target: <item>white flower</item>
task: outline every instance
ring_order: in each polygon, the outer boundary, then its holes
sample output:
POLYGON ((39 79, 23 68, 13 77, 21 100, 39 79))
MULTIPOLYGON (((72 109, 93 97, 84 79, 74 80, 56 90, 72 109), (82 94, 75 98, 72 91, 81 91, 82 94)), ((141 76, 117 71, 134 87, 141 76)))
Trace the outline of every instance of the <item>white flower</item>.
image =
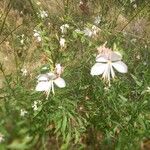
POLYGON ((93 25, 92 28, 93 35, 94 37, 98 35, 97 34, 100 32, 100 28, 96 27, 98 26, 93 25))
POLYGON ((36 101, 34 101, 34 104, 32 106, 33 110, 36 111, 38 110, 38 105, 37 107, 38 102, 36 101))
POLYGON ((63 48, 66 46, 65 42, 66 42, 65 38, 61 37, 59 43, 60 43, 60 47, 63 48))
POLYGON ((85 28, 85 30, 83 30, 85 36, 94 37, 96 37, 100 30, 100 28, 96 27, 98 26, 93 25, 90 30, 90 28, 85 28))
POLYGON ((134 8, 136 9, 137 8, 137 4, 134 4, 133 7, 134 8))
POLYGON ((47 99, 48 97, 50 92, 52 91, 53 95, 54 93, 54 84, 60 88, 64 88, 66 85, 66 84, 63 78, 60 77, 60 75, 62 72, 62 66, 61 68, 60 64, 57 64, 55 69, 55 73, 51 72, 44 74, 40 74, 38 77, 38 83, 35 90, 38 91, 45 91, 47 94, 47 99))
POLYGON ((40 32, 35 29, 33 30, 34 32, 34 37, 36 37, 40 36, 40 32))
POLYGON ((39 99, 38 101, 34 101, 33 105, 32 106, 33 110, 36 111, 38 110, 38 105, 41 105, 41 101, 39 99))
POLYGON ((62 34, 68 33, 67 32, 67 28, 68 30, 69 26, 68 24, 65 24, 60 27, 62 34))
POLYGON ((50 92, 52 89, 53 94, 54 92, 54 83, 60 88, 64 88, 66 85, 65 81, 61 77, 57 77, 57 75, 51 72, 49 73, 39 75, 38 79, 38 83, 36 87, 36 91, 43 91, 50 92))
POLYGON ((91 29, 87 28, 84 29, 86 30, 83 30, 85 36, 87 36, 92 37, 92 33, 93 34, 91 29))
POLYGON ((35 32, 34 35, 34 37, 37 37, 41 35, 37 32, 35 32))
POLYGON ((1 144, 4 140, 4 135, 0 133, 0 142, 1 144))
POLYGON ((37 38, 38 43, 39 42, 43 41, 42 40, 42 39, 39 35, 37 38))
POLYGON ((95 18, 94 22, 97 26, 101 21, 101 17, 99 16, 98 16, 96 17, 95 18))
POLYGON ((44 18, 48 17, 48 16, 47 12, 43 10, 44 11, 40 11, 40 14, 41 18, 44 18))
POLYGON ((113 79, 115 76, 114 67, 118 72, 123 73, 127 73, 127 68, 126 64, 125 64, 121 61, 122 57, 118 52, 111 52, 110 54, 110 51, 108 55, 104 54, 99 54, 96 58, 96 62, 93 67, 92 65, 91 71, 91 75, 100 75, 102 74, 103 79, 109 82, 110 84, 110 80, 111 76, 113 79))
POLYGON ((40 31, 34 30, 34 32, 33 36, 36 37, 36 38, 39 43, 42 39, 40 33, 40 31))
POLYGON ((26 70, 28 69, 22 68, 21 71, 23 76, 27 76, 28 71, 26 70))
POLYGON ((28 112, 26 110, 22 109, 20 111, 20 116, 24 117, 26 113, 27 115, 28 112))

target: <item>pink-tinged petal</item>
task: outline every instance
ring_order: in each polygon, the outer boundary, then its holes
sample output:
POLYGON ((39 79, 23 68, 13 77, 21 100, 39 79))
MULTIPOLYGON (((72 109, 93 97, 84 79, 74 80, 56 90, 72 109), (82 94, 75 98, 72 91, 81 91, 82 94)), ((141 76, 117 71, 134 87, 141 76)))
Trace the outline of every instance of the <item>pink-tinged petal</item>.
POLYGON ((38 91, 48 91, 51 87, 51 86, 50 82, 39 82, 37 85, 35 90, 38 91))
POLYGON ((102 55, 97 55, 96 60, 96 62, 107 62, 108 60, 108 58, 106 56, 102 55))
POLYGON ((121 61, 116 61, 118 62, 113 62, 112 64, 113 66, 118 72, 123 73, 127 73, 128 68, 126 64, 121 61))
POLYGON ((90 74, 94 76, 95 75, 101 75, 105 70, 107 64, 100 63, 96 63, 92 66, 91 71, 91 73, 90 74))
POLYGON ((54 82, 59 88, 64 88, 66 85, 65 81, 63 80, 65 79, 63 79, 59 77, 60 78, 55 79, 54 82))
POLYGON ((122 58, 121 54, 118 52, 112 52, 111 55, 111 61, 120 61, 122 58))
POLYGON ((55 69, 57 74, 60 75, 61 74, 63 70, 61 65, 60 64, 56 64, 56 65, 55 69))

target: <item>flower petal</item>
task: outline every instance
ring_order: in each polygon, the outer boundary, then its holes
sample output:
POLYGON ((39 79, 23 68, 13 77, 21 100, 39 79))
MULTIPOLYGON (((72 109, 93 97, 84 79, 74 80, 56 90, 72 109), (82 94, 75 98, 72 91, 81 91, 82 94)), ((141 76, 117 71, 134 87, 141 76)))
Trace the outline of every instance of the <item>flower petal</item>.
POLYGON ((127 73, 127 69, 128 71, 127 67, 128 68, 126 64, 121 61, 116 61, 118 62, 113 62, 112 64, 113 66, 118 72, 123 73, 127 73))
POLYGON ((48 76, 49 80, 53 80, 57 78, 57 77, 54 73, 50 72, 45 74, 48 76))
POLYGON ((115 51, 111 53, 111 61, 120 61, 122 58, 121 54, 118 52, 115 51))
POLYGON ((37 85, 35 90, 38 91, 48 91, 51 87, 51 86, 50 82, 39 82, 37 85))
POLYGON ((110 75, 111 71, 110 73, 111 69, 110 71, 111 67, 111 64, 107 63, 105 67, 105 68, 102 78, 107 81, 110 81, 110 75))
POLYGON ((59 88, 64 88, 66 85, 65 81, 63 80, 65 79, 63 79, 59 77, 60 78, 55 79, 54 82, 59 88))
POLYGON ((108 60, 106 56, 102 55, 97 55, 96 60, 96 62, 107 62, 108 60))
POLYGON ((41 74, 37 77, 38 79, 38 81, 48 81, 49 79, 49 77, 45 74, 41 74))
POLYGON ((94 76, 95 75, 101 75, 104 71, 106 67, 107 64, 100 63, 96 63, 92 66, 91 71, 91 73, 90 74, 94 76))

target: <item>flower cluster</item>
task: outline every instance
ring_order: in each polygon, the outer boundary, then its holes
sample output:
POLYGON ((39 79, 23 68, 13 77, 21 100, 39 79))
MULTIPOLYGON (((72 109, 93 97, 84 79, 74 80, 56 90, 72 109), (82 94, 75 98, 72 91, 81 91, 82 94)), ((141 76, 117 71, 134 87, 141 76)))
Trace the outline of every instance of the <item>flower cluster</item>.
POLYGON ((103 79, 107 81, 108 81, 108 82, 110 86, 110 80, 111 76, 113 79, 115 76, 114 67, 118 72, 123 73, 127 73, 127 68, 126 64, 121 61, 122 59, 122 57, 120 53, 118 52, 113 51, 110 49, 105 47, 106 43, 105 44, 101 46, 98 48, 97 48, 99 53, 96 58, 96 63, 92 66, 91 71, 91 75, 100 75, 102 74, 103 79))
POLYGON ((47 12, 43 10, 44 11, 40 11, 40 17, 43 19, 47 17, 48 17, 48 13, 47 12))
POLYGON ((66 41, 64 37, 67 32, 67 30, 69 27, 69 25, 68 24, 64 24, 61 26, 60 27, 62 35, 62 38, 61 36, 59 42, 61 49, 62 49, 66 47, 66 41))
POLYGON ((73 31, 79 34, 81 34, 88 37, 93 38, 97 37, 101 30, 101 29, 96 26, 97 25, 93 25, 90 27, 85 27, 84 30, 77 29, 73 31))
POLYGON ((68 24, 63 24, 65 25, 60 26, 61 32, 63 34, 67 33, 67 28, 68 30, 69 26, 68 24))
POLYGON ((33 30, 34 32, 33 36, 37 39, 38 42, 41 42, 42 40, 41 36, 40 33, 41 35, 40 31, 38 31, 35 29, 33 30))
POLYGON ((27 70, 26 68, 22 68, 21 70, 22 76, 27 76, 28 71, 27 70))
POLYGON ((39 101, 34 101, 34 103, 32 105, 33 110, 36 111, 38 110, 38 106, 41 105, 41 101, 37 100, 39 101))
POLYGON ((20 112, 20 116, 23 117, 28 113, 25 109, 21 109, 20 112))
POLYGON ((92 38, 97 37, 98 33, 101 31, 100 28, 96 27, 98 26, 92 25, 92 27, 91 28, 87 27, 85 28, 83 32, 85 36, 92 37, 92 38))

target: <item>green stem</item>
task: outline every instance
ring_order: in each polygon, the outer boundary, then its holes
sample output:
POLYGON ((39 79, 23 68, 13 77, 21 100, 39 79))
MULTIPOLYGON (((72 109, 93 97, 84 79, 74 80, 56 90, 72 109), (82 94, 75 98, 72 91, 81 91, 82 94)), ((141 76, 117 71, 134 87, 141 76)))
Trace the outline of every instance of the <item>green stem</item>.
POLYGON ((11 85, 10 85, 5 73, 5 72, 1 63, 0 64, 0 70, 2 73, 7 84, 7 85, 12 93, 12 94, 15 99, 15 95, 13 89, 11 87, 11 85))
POLYGON ((11 5, 11 0, 10 0, 8 6, 7 7, 8 9, 5 16, 0 29, 0 35, 1 35, 6 21, 6 19, 10 11, 12 6, 11 5))
POLYGON ((12 35, 13 32, 17 30, 20 26, 23 26, 21 25, 23 24, 19 25, 14 29, 9 33, 11 34, 8 34, 1 42, 0 40, 0 45, 11 35, 12 35))
POLYGON ((32 0, 28 0, 31 6, 33 11, 36 18, 38 19, 37 12, 36 14, 36 9, 34 7, 32 0))
POLYGON ((135 19, 141 12, 147 5, 147 3, 134 15, 128 22, 120 31, 122 31, 135 19))

